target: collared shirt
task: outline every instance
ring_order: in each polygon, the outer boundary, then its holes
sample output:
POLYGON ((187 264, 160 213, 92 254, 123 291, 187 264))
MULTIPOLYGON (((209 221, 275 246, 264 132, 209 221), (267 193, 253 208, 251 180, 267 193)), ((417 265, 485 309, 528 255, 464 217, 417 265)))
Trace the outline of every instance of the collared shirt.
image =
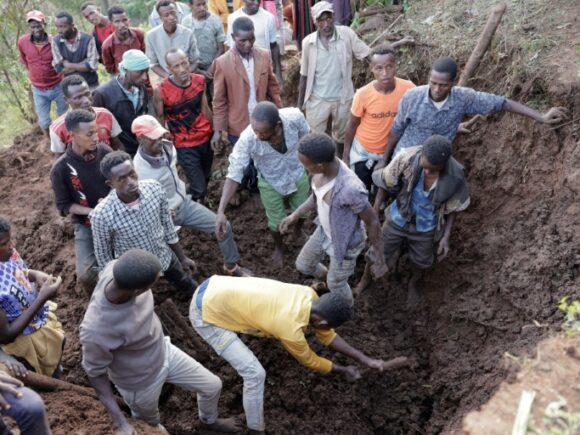
POLYGON ((120 80, 121 76, 117 76, 116 79, 118 84, 121 89, 125 94, 132 104, 135 110, 138 108, 141 102, 141 89, 137 87, 132 87, 131 90, 127 90, 122 84, 120 80))
POLYGON ((137 49, 145 52, 145 43, 144 41, 145 35, 144 31, 138 28, 130 28, 129 30, 130 36, 124 41, 119 40, 118 36, 114 33, 105 40, 102 45, 102 53, 103 63, 107 71, 111 74, 117 74, 119 71, 118 66, 122 59, 123 54, 130 49, 137 49))
POLYGON ((256 95, 256 90, 254 72, 254 67, 255 65, 253 56, 251 55, 247 58, 240 55, 240 58, 245 69, 249 81, 250 89, 249 97, 248 102, 248 113, 251 115, 254 109, 257 104, 256 95))
MULTIPOLYGON (((412 193, 411 204, 411 208, 416 224, 416 231, 425 233, 432 231, 436 228, 438 219, 435 207, 430 198, 429 192, 435 188, 437 181, 430 187, 429 191, 424 191, 424 171, 420 170, 421 174, 417 183, 412 193)), ((390 211, 390 215, 393 222, 400 227, 404 227, 408 222, 399 212, 396 200, 391 204, 390 211)))
POLYGON ((114 189, 100 202, 90 214, 95 252, 95 256, 100 269, 104 268, 106 264, 131 249, 143 249, 157 256, 161 262, 164 271, 168 269, 172 258, 172 251, 168 245, 178 243, 178 237, 170 216, 168 202, 165 192, 161 185, 156 180, 144 180, 139 182, 139 192, 138 207, 133 208, 120 200, 114 189))
MULTIPOLYGON (((336 25, 337 52, 340 60, 340 69, 342 78, 341 85, 342 92, 340 98, 343 103, 351 99, 354 94, 354 88, 352 80, 352 57, 362 60, 369 55, 371 50, 356 34, 353 30, 345 26, 336 25)), ((302 43, 303 51, 302 49, 300 75, 307 77, 306 89, 304 102, 306 103, 312 94, 315 80, 318 50, 318 30, 305 37, 302 43)))
MULTIPOLYGON (((312 288, 295 284, 290 284, 268 279, 255 277, 237 278, 222 276, 212 276, 203 296, 201 313, 203 321, 228 330, 264 337, 272 337, 278 339, 287 351, 303 365, 318 372, 327 373, 332 369, 332 362, 315 354, 309 346, 304 334, 309 325, 309 320, 312 304, 318 297, 312 288)), ((329 346, 336 337, 334 330, 325 330, 312 328, 316 337, 322 344, 329 346)))
MULTIPOLYGON (((332 245, 335 259, 340 262, 343 260, 347 250, 360 245, 366 237, 364 226, 359 214, 371 206, 368 199, 368 192, 364 185, 357 175, 345 165, 342 161, 338 160, 339 164, 339 169, 331 195, 330 211, 329 215, 331 232, 330 237, 332 241, 332 245)), ((315 223, 320 224, 318 217, 315 223)))
POLYGON ((195 36, 191 30, 179 24, 174 33, 169 36, 162 25, 158 26, 146 33, 146 53, 151 62, 151 66, 158 65, 169 73, 169 70, 165 58, 165 54, 171 48, 180 48, 186 53, 191 64, 197 63, 199 57, 199 53, 195 36))
POLYGON ((312 90, 312 94, 321 99, 328 101, 339 101, 342 94, 342 77, 340 57, 338 47, 336 32, 328 43, 327 49, 319 38, 317 40, 317 53, 315 75, 312 90))
POLYGON ((250 15, 246 14, 241 8, 229 15, 227 28, 231 30, 230 31, 227 37, 227 45, 232 48, 234 44, 231 34, 233 27, 233 22, 240 17, 247 17, 254 23, 255 46, 270 51, 271 44, 277 43, 276 22, 274 15, 260 7, 257 13, 250 15))
MULTIPOLYGON (((97 71, 99 56, 96 46, 96 43, 92 35, 87 48, 87 54, 85 60, 86 66, 93 71, 97 71)), ((64 44, 69 51, 74 53, 79 49, 82 32, 78 29, 76 35, 73 41, 69 41, 64 37, 60 39, 59 44, 64 44)), ((61 53, 56 42, 52 42, 53 67, 58 71, 62 71, 64 58, 61 53)))
POLYGON ((435 106, 429 96, 429 85, 423 85, 407 91, 402 99, 392 128, 393 132, 401 136, 394 153, 398 153, 401 149, 421 145, 432 135, 439 134, 453 141, 460 123, 466 115, 495 113, 503 110, 506 99, 505 97, 483 92, 479 92, 470 88, 458 87, 453 87, 444 105, 439 109, 435 106))
POLYGON ((219 48, 219 44, 225 42, 226 36, 220 18, 213 14, 208 12, 205 20, 198 20, 191 14, 187 15, 183 20, 182 25, 194 32, 199 52, 199 65, 205 68, 209 67, 217 56, 219 48))
POLYGON ((51 89, 58 85, 62 79, 62 75, 55 70, 52 64, 53 57, 51 45, 52 37, 48 34, 46 40, 35 44, 31 34, 27 34, 18 39, 18 47, 20 55, 20 62, 27 68, 30 81, 33 86, 42 91, 51 89))
POLYGON ((297 190, 296 184, 303 174, 304 169, 298 158, 297 146, 300 139, 311 131, 302 113, 297 108, 284 108, 279 111, 282 122, 287 150, 284 154, 277 151, 267 142, 259 140, 250 125, 244 130, 229 157, 229 167, 227 177, 239 183, 243 177, 244 170, 252 158, 258 172, 272 188, 282 195, 289 195, 297 190))

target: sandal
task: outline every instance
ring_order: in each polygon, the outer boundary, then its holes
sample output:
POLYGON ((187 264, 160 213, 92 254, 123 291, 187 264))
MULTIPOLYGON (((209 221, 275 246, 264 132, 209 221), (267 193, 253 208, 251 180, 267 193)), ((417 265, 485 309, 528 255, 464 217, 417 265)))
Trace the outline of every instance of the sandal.
POLYGON ((254 276, 252 271, 246 268, 240 266, 236 264, 236 266, 232 269, 228 269, 224 264, 223 269, 225 274, 234 277, 252 277, 254 276))

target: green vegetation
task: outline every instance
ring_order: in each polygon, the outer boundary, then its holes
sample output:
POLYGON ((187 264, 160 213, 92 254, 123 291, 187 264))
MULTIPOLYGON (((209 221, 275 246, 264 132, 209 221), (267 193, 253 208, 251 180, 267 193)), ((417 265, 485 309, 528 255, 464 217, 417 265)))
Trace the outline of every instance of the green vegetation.
POLYGON ((567 336, 571 337, 575 336, 580 333, 580 300, 575 300, 569 304, 568 301, 569 297, 567 296, 560 300, 558 308, 566 314, 565 323, 561 326, 567 336))

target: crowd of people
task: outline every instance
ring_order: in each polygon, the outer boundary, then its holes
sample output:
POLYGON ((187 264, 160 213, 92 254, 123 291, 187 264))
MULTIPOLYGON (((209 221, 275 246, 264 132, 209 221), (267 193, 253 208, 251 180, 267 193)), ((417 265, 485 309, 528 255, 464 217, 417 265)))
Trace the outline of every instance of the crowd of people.
MULTIPOLYGON (((40 127, 45 131, 55 160, 50 175, 57 211, 73 220, 76 280, 88 303, 80 328, 83 368, 116 427, 124 434, 135 432, 114 397, 113 384, 135 417, 164 431, 158 410, 162 385, 170 383, 196 393, 200 423, 206 428, 227 433, 242 430, 239 420, 217 416, 222 380, 170 342, 154 309, 153 288, 161 276, 173 286, 177 298, 190 302, 189 320, 197 333, 243 377, 243 406, 249 433, 264 433, 265 370, 238 333, 275 338, 300 364, 320 373, 336 373, 351 381, 361 378, 360 369, 320 357, 310 349, 304 333, 310 327, 320 342, 365 367, 382 371, 386 362, 371 358, 349 344, 333 330, 352 318, 356 294, 391 270, 404 249, 412 270, 408 286, 408 304, 411 309, 421 301, 417 286, 423 272, 448 254, 455 216, 470 205, 465 169, 452 155, 456 134, 466 132, 465 116, 508 111, 553 125, 567 116, 563 108, 551 108, 545 114, 505 97, 454 86, 459 68, 449 56, 435 60, 425 86, 397 77, 397 46, 414 42, 409 38, 371 48, 347 25, 351 17, 349 2, 313 2, 189 0, 189 7, 173 0, 158 0, 150 19, 153 28, 147 32, 131 26, 126 9, 115 4, 104 17, 95 3, 84 3, 80 13, 95 26, 91 35, 78 30, 69 11, 59 12, 54 19, 58 35, 48 35, 44 13, 34 10, 25 15, 30 32, 18 40, 22 63, 28 70, 40 127), (235 214, 241 188, 260 194, 274 248, 272 270, 282 267, 289 238, 300 240, 304 222, 316 216, 316 226, 295 260, 296 270, 324 284, 313 287, 258 277, 242 263, 234 232, 225 213, 235 214), (215 235, 223 260, 223 274, 211 276, 199 284, 194 278, 195 262, 180 244, 179 227, 215 235), (295 36, 301 48, 300 77, 297 107, 283 107, 283 31, 287 8, 293 9, 295 36), (206 204, 215 151, 229 150, 229 165, 218 208, 213 212, 206 204), (367 60, 374 80, 355 91, 352 76, 353 58, 367 60), (354 292, 348 282, 363 251, 366 269, 354 292), (111 78, 100 85, 97 72, 100 61, 111 78), (51 102, 55 102, 59 118, 50 121, 51 102), (303 34, 314 23, 315 31, 303 34), (186 178, 180 179, 178 164, 186 178)), ((0 217, 0 359, 6 370, 0 373, 0 407, 2 414, 15 418, 22 433, 50 434, 42 399, 20 382, 27 370, 59 378, 65 338, 53 301, 62 279, 29 268, 12 243, 14 229, 7 217, 0 217)))

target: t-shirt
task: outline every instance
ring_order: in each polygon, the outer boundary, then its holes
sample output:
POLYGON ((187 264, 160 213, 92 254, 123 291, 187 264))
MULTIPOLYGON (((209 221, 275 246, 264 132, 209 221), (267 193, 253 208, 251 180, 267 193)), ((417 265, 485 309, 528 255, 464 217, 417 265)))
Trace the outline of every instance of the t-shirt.
POLYGON ((219 17, 209 12, 208 11, 206 19, 202 20, 198 20, 191 14, 187 15, 182 21, 182 25, 192 30, 195 35, 199 52, 199 65, 206 68, 210 66, 217 55, 220 43, 225 43, 226 37, 222 23, 219 17))
MULTIPOLYGON (((270 45, 277 42, 276 18, 269 12, 260 7, 257 13, 250 15, 246 14, 242 8, 228 16, 228 29, 233 29, 233 22, 240 17, 247 17, 251 19, 254 25, 255 42, 254 46, 270 51, 270 45)), ((230 32, 227 37, 227 45, 231 47, 235 46, 230 32)))
POLYGON ((361 118, 361 122, 356 131, 356 137, 360 144, 370 153, 381 154, 385 151, 388 136, 398 111, 399 102, 407 91, 415 86, 412 82, 404 79, 396 78, 395 89, 389 94, 385 95, 378 92, 372 82, 357 90, 353 99, 351 110, 352 115, 361 118))
POLYGON ((336 33, 329 41, 328 50, 322 43, 319 38, 316 40, 317 48, 316 64, 314 80, 312 90, 312 94, 319 98, 328 101, 339 101, 342 95, 343 89, 340 52, 336 33))
MULTIPOLYGON (((312 288, 300 285, 290 284, 268 279, 251 277, 237 278, 222 276, 212 276, 202 300, 202 319, 206 322, 225 329, 262 337, 274 337, 301 363, 312 370, 327 373, 332 369, 332 362, 315 354, 309 346, 304 334, 309 322, 312 302, 319 298, 312 288)), ((337 336, 333 330, 314 329, 314 333, 320 342, 328 346, 337 336)))
POLYGON ((88 376, 97 377, 107 373, 113 383, 124 390, 133 391, 140 391, 150 386, 158 375, 165 360, 164 336, 160 320, 154 311, 154 299, 151 290, 145 292, 123 304, 113 304, 106 299, 105 288, 113 279, 114 260, 109 263, 101 273, 81 324, 79 336, 83 351, 82 365, 88 376))
MULTIPOLYGON (((112 113, 107 109, 99 107, 92 108, 96 116, 96 121, 98 133, 98 139, 100 143, 104 143, 111 146, 111 137, 118 137, 122 132, 121 127, 112 113)), ((50 126, 49 131, 51 145, 50 150, 54 153, 64 153, 67 145, 71 142, 71 138, 65 124, 66 113, 57 118, 50 126)))
MULTIPOLYGON (((35 285, 28 278, 28 267, 15 249, 7 262, 0 262, 0 309, 4 312, 9 323, 13 322, 21 316, 32 304, 38 296, 38 292, 35 285)), ((38 330, 47 323, 48 315, 48 307, 46 303, 36 314, 23 331, 21 335, 28 335, 38 330)))
POLYGON ((94 34, 97 38, 99 43, 102 44, 107 38, 109 36, 115 32, 115 29, 112 23, 107 24, 109 25, 103 27, 97 26, 95 26, 93 30, 94 34))

